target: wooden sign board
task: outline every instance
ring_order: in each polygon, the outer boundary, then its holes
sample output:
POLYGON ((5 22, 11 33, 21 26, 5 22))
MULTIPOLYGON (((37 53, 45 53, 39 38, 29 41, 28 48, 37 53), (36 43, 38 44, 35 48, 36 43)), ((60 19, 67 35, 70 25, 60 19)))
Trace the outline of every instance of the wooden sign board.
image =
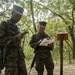
POLYGON ((68 32, 60 32, 58 33, 57 34, 57 40, 68 40, 68 32))

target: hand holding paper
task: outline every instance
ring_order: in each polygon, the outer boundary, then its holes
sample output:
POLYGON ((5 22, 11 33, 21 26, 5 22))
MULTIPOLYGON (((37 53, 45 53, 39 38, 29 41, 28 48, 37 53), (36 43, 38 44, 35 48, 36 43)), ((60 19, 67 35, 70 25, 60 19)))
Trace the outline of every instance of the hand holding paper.
POLYGON ((39 46, 47 46, 55 41, 53 40, 55 39, 46 38, 44 38, 42 42, 41 42, 39 46))

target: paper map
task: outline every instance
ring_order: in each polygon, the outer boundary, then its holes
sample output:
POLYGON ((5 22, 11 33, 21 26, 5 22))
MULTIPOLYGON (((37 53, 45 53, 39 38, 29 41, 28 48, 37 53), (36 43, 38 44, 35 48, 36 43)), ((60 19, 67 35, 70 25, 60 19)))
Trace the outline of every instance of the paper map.
POLYGON ((41 42, 39 46, 48 46, 48 44, 50 44, 54 42, 54 39, 44 38, 42 42, 41 42))

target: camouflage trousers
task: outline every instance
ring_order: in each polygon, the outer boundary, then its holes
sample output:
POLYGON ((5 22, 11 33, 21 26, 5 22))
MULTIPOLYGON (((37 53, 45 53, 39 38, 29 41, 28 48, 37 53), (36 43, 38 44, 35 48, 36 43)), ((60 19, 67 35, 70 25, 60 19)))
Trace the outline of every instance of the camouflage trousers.
MULTIPOLYGON (((8 51, 8 53, 6 56, 5 65, 6 70, 5 71, 5 75, 27 75, 26 64, 25 65, 24 55, 22 51, 21 50, 13 49, 14 48, 6 50, 7 51, 8 51), (11 51, 9 51, 9 50, 10 50, 11 51)), ((7 52, 6 52, 6 53, 7 53, 7 52)))
POLYGON ((44 70, 44 66, 45 66, 47 71, 47 75, 53 75, 54 64, 52 58, 48 57, 49 58, 36 58, 36 69, 38 73, 38 75, 43 75, 44 70))

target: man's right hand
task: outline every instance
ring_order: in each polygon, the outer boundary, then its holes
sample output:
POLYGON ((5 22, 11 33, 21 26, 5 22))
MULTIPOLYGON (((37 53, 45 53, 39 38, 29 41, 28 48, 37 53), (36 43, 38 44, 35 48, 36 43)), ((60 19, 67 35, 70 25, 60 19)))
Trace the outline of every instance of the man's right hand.
POLYGON ((20 41, 24 36, 26 34, 21 33, 20 33, 17 35, 16 36, 20 41))
POLYGON ((28 31, 24 31, 26 32, 20 33, 18 34, 17 37, 20 41, 24 36, 25 35, 29 32, 28 31))

